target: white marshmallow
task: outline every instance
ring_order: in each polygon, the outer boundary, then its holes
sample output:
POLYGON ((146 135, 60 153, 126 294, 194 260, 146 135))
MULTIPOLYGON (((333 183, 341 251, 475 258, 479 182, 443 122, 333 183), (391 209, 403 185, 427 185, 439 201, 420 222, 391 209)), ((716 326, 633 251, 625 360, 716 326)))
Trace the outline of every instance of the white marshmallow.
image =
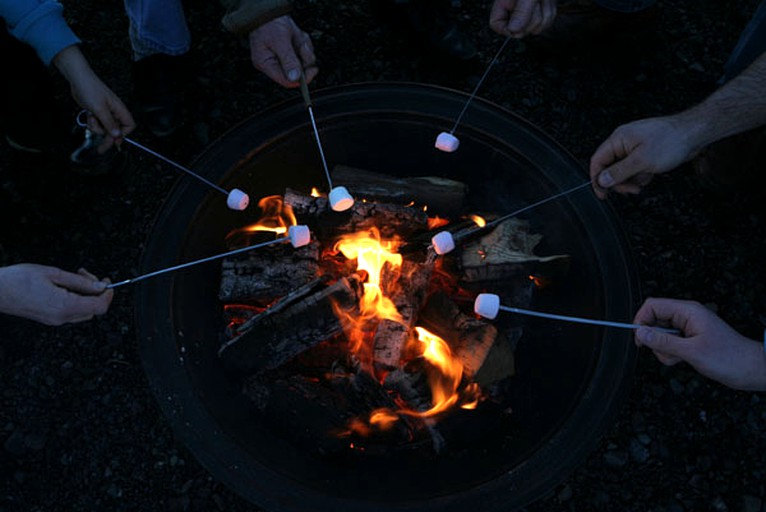
POLYGON ((341 186, 333 187, 328 196, 330 205, 333 210, 339 212, 345 211, 352 207, 354 203, 354 199, 345 187, 341 186))
POLYGON ((227 205, 230 209, 234 210, 243 211, 248 207, 249 203, 249 197, 246 193, 239 189, 235 188, 228 193, 227 199, 227 205))
POLYGON ((294 248, 302 247, 310 243, 311 239, 309 228, 305 225, 296 225, 288 227, 288 235, 291 243, 294 248))
POLYGON ((441 151, 450 153, 456 151, 458 148, 460 143, 459 139, 450 133, 446 132, 441 132, 437 137, 435 143, 435 147, 441 151))
POLYGON ((447 231, 442 231, 433 236, 431 240, 433 246, 435 251, 438 255, 442 255, 451 252, 455 248, 455 244, 454 239, 451 233, 447 231))
POLYGON ((478 295, 475 300, 474 307, 474 312, 483 317, 491 320, 496 318, 500 308, 499 295, 484 293, 478 295))

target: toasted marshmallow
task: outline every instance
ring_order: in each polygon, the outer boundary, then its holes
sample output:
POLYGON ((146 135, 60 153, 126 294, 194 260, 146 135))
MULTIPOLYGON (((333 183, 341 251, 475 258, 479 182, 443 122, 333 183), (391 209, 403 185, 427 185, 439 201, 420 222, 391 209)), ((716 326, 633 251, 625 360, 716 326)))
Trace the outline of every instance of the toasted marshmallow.
POLYGON ((227 199, 227 205, 230 209, 234 210, 243 211, 248 207, 249 203, 249 197, 246 193, 239 189, 235 188, 228 193, 227 199))
POLYGON ((337 212, 341 212, 347 210, 352 207, 354 203, 354 199, 345 187, 341 186, 333 187, 328 196, 331 209, 337 212))
POLYGON ((447 231, 441 231, 432 237, 431 241, 435 251, 438 255, 442 255, 451 252, 455 248, 455 244, 454 239, 451 233, 447 231))
POLYGON ((474 312, 479 315, 490 320, 496 318, 500 308, 499 295, 484 293, 478 295, 475 300, 474 307, 474 312))
POLYGON ((455 151, 458 149, 460 142, 458 138, 448 132, 441 132, 437 137, 435 143, 435 147, 441 151, 450 153, 455 151))
POLYGON ((310 243, 311 239, 310 232, 309 228, 305 225, 295 225, 288 228, 288 235, 291 245, 295 248, 301 247, 306 245, 310 243))

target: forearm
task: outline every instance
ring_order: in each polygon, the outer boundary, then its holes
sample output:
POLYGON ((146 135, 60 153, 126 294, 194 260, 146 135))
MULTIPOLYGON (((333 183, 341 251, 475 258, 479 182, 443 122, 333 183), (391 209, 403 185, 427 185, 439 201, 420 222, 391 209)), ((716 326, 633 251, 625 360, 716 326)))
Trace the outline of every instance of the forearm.
POLYGON ((678 121, 684 125, 695 149, 699 149, 716 141, 766 124, 766 53, 764 53, 749 67, 742 73, 719 89, 700 104, 674 116, 678 121))
POLYGON ((74 84, 83 79, 92 77, 94 73, 84 56, 77 45, 71 45, 60 51, 54 58, 52 63, 70 84, 74 84))
POLYGON ((221 0, 222 5, 226 8, 227 12, 222 21, 224 26, 231 32, 237 35, 245 35, 253 29, 281 16, 288 14, 292 8, 292 0, 221 0))

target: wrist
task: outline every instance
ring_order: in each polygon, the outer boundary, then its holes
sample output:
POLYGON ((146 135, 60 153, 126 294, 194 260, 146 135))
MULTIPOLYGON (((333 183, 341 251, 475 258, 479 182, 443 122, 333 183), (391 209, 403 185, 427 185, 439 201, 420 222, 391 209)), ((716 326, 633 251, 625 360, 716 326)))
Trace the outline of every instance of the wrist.
POLYGON ((70 84, 77 80, 84 75, 93 73, 87 61, 77 45, 70 45, 59 52, 53 59, 53 63, 60 72, 70 84))

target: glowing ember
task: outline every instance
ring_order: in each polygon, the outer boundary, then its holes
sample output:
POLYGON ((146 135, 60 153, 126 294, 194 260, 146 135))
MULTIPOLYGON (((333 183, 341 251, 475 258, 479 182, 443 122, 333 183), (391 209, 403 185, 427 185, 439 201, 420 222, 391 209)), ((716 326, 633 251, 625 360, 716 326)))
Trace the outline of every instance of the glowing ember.
POLYGON ((434 217, 429 217, 427 221, 429 230, 434 230, 449 224, 449 220, 436 216, 434 217))
POLYGON ((312 187, 310 195, 312 196, 310 197, 321 197, 321 195, 319 191, 316 187, 312 187))

